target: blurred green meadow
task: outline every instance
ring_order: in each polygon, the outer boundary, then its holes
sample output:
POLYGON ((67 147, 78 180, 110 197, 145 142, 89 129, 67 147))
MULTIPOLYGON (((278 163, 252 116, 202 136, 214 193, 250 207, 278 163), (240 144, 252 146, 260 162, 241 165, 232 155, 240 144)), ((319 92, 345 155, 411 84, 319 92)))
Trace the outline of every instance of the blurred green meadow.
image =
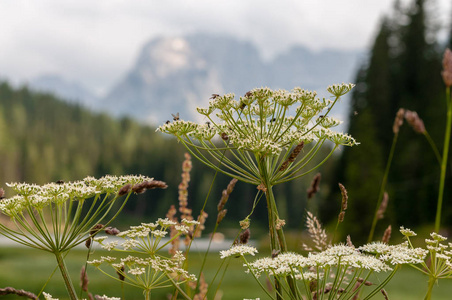
MULTIPOLYGON (((0 286, 5 287, 9 286, 19 289, 23 289, 37 294, 55 269, 54 258, 52 254, 19 247, 0 247, 0 286)), ((250 275, 246 274, 241 259, 231 259, 228 266, 227 273, 224 277, 218 294, 223 295, 221 299, 226 300, 253 298, 268 299, 250 275)), ((403 267, 395 276, 386 288, 390 298, 398 300, 420 299, 426 294, 428 278, 408 267, 403 267)), ((143 299, 140 290, 126 285, 122 287, 121 284, 111 279, 89 266, 88 270, 89 282, 89 291, 94 295, 106 295, 112 297, 121 297, 121 299, 143 299)), ((75 249, 66 257, 67 265, 75 285, 79 286, 80 270, 86 258, 87 250, 75 249)), ((57 269, 44 290, 59 299, 66 299, 67 295, 60 273, 57 269)), ((208 255, 205 267, 205 276, 208 282, 213 278, 221 263, 218 253, 212 253, 208 255)), ((452 298, 452 284, 444 279, 434 290, 433 299, 438 300, 452 298)), ((191 253, 189 260, 190 262, 189 270, 196 275, 201 265, 204 253, 200 252, 191 253)), ((152 299, 166 299, 170 290, 161 289, 155 291, 152 295, 152 299)), ((91 258, 112 254, 104 251, 95 251, 91 258)), ((214 299, 213 294, 217 285, 215 283, 207 298, 214 299)), ((2 299, 25 299, 17 296, 3 296, 2 299)), ((217 277, 216 283, 222 278, 222 271, 217 277)), ((377 295, 374 299, 383 299, 383 295, 377 295)), ((377 282, 378 278, 373 278, 372 282, 377 282)), ((86 298, 86 293, 81 296, 86 298)))

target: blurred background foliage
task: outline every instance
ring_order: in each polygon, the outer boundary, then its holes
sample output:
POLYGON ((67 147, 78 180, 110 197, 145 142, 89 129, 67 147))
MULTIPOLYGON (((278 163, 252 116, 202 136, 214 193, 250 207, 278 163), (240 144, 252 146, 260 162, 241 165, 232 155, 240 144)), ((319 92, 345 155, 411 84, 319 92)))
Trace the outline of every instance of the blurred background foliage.
MULTIPOLYGON (((349 206, 341 232, 351 235, 353 240, 364 240, 368 234, 385 165, 393 137, 392 126, 396 112, 401 107, 418 112, 438 148, 442 149, 445 120, 444 88, 440 74, 442 55, 445 47, 452 47, 452 29, 446 45, 437 42, 435 16, 429 13, 425 0, 415 0, 408 10, 401 8, 396 0, 392 14, 383 20, 369 53, 357 73, 349 113, 349 133, 361 142, 360 146, 341 150, 318 171, 322 173, 321 191, 308 201, 306 192, 315 173, 276 188, 276 195, 283 217, 290 228, 299 229, 303 227, 307 209, 318 214, 324 223, 335 223, 341 200, 338 183, 344 184, 349 194, 349 206)), ((15 88, 3 81, 0 85, 0 182, 23 181, 41 184, 59 180, 69 181, 81 179, 89 175, 98 177, 108 174, 142 174, 166 181, 170 187, 165 191, 155 190, 135 197, 135 201, 130 201, 118 223, 129 224, 163 217, 170 205, 177 203, 177 187, 181 179, 180 174, 185 149, 174 140, 155 132, 155 128, 143 125, 129 118, 116 119, 105 114, 91 112, 78 105, 65 102, 50 94, 34 92, 25 87, 15 88)), ((401 130, 387 186, 390 200, 385 219, 379 223, 377 236, 391 223, 395 229, 401 224, 410 227, 432 224, 435 214, 439 174, 439 165, 427 141, 405 124, 401 130)), ((249 213, 256 193, 256 187, 239 182, 227 205, 228 213, 224 223, 235 226, 249 213)), ((194 160, 189 189, 189 205, 197 216, 203 204, 215 173, 194 160)), ((216 219, 216 206, 222 191, 228 185, 229 178, 218 174, 206 210, 211 216, 206 224, 213 225, 216 219)), ((452 225, 452 178, 449 170, 446 186, 443 225, 449 229, 452 225)), ((267 213, 263 200, 251 218, 253 223, 266 224, 267 213)))

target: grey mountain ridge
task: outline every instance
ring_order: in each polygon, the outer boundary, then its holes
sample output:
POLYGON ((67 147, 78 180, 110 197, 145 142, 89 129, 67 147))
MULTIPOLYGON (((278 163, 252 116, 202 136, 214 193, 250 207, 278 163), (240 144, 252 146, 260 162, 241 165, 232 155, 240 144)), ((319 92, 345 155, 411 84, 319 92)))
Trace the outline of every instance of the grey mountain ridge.
MULTIPOLYGON (((144 122, 156 125, 161 124, 171 118, 171 113, 179 112, 182 120, 203 120, 196 112, 196 106, 206 107, 212 94, 235 93, 237 98, 253 88, 267 86, 273 89, 291 89, 297 86, 311 90, 317 90, 321 96, 328 96, 323 92, 329 84, 351 81, 361 56, 360 51, 325 50, 315 53, 302 46, 296 46, 268 61, 262 59, 258 48, 250 42, 231 37, 202 34, 195 34, 181 37, 162 37, 151 40, 142 48, 134 65, 126 75, 116 84, 111 89, 103 99, 99 99, 87 106, 106 111, 116 116, 127 115, 144 122)), ((341 109, 337 114, 344 114, 345 105, 341 105, 341 109)))

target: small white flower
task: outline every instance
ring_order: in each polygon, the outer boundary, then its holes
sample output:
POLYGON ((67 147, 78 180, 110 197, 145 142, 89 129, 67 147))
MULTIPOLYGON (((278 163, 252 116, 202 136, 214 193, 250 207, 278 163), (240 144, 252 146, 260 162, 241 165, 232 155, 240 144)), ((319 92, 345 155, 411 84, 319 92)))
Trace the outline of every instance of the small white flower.
POLYGON ((246 245, 235 245, 228 250, 220 251, 220 257, 223 259, 230 256, 236 256, 238 255, 243 256, 247 254, 249 254, 253 256, 258 252, 256 248, 246 245))
POLYGON ((114 242, 110 242, 102 245, 101 248, 106 249, 104 250, 110 251, 114 249, 118 244, 118 241, 112 241, 114 242))
POLYGON ((94 240, 96 242, 102 244, 104 240, 105 241, 108 237, 106 236, 101 236, 99 237, 95 237, 94 240))
POLYGON ((87 263, 94 266, 95 267, 96 267, 100 266, 103 262, 104 261, 100 260, 95 259, 91 261, 87 261, 87 263))
POLYGON ((44 292, 43 293, 44 299, 47 300, 59 300, 59 298, 53 298, 51 294, 44 292))
POLYGON ((122 300, 118 297, 109 297, 105 295, 101 296, 96 296, 96 299, 101 300, 122 300))
POLYGON ((137 267, 139 268, 134 268, 129 270, 128 273, 129 273, 136 276, 143 274, 146 272, 145 268, 137 267))
POLYGON ((447 237, 442 236, 437 233, 433 232, 430 234, 432 238, 436 241, 446 241, 447 239, 447 237))
POLYGON ((121 246, 125 249, 123 250, 128 250, 135 247, 139 244, 136 240, 126 240, 126 241, 121 244, 121 246))
POLYGON ((412 236, 416 236, 417 234, 413 231, 407 228, 406 230, 403 226, 400 227, 400 231, 404 236, 408 237, 412 236))

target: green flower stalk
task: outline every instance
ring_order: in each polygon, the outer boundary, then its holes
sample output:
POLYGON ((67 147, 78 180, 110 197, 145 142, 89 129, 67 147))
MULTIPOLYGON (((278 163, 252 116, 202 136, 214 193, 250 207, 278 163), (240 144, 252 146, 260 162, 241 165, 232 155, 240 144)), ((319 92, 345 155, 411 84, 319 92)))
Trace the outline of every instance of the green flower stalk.
POLYGON ((41 186, 33 184, 19 183, 6 184, 18 194, 10 198, 3 199, 0 203, 0 212, 9 217, 11 222, 7 225, 0 223, 0 234, 23 245, 53 253, 55 256, 69 294, 71 299, 77 299, 74 288, 65 266, 64 257, 69 250, 85 241, 90 242, 92 237, 105 227, 97 225, 104 221, 106 225, 116 217, 125 205, 132 192, 140 193, 153 188, 166 188, 166 184, 144 176, 124 176, 118 177, 108 175, 99 179, 88 177, 81 181, 65 183, 51 183, 41 186), (115 205, 122 196, 127 196, 119 205, 115 205), (108 217, 113 213, 113 217, 108 217))
POLYGON ((205 124, 198 124, 190 121, 176 120, 161 126, 156 130, 176 136, 192 155, 211 168, 237 179, 257 186, 266 195, 271 245, 272 250, 287 251, 282 227, 277 224, 280 219, 272 189, 274 185, 299 178, 311 172, 325 162, 340 145, 352 146, 358 144, 351 136, 330 130, 342 122, 327 116, 339 98, 347 93, 353 88, 354 84, 340 84, 327 87, 329 92, 334 96, 334 100, 317 98, 317 93, 296 88, 289 92, 285 90, 272 90, 268 88, 255 88, 236 101, 234 94, 219 95, 213 94, 208 108, 198 108, 197 111, 209 121, 205 124), (331 151, 320 163, 313 167, 309 165, 327 139, 334 144, 331 151), (312 143, 311 149, 302 154, 303 147, 312 143))

